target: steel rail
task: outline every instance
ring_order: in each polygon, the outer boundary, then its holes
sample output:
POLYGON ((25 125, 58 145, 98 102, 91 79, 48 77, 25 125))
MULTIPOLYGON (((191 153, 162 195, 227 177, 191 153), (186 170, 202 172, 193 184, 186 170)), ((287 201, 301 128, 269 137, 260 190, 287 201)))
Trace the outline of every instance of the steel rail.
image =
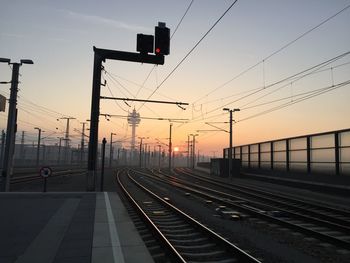
POLYGON ((128 199, 137 210, 137 211, 142 217, 145 223, 146 221, 147 225, 149 225, 152 230, 153 234, 154 232, 162 242, 168 249, 171 253, 173 257, 174 257, 180 262, 186 262, 182 257, 176 250, 163 234, 153 222, 139 205, 135 199, 130 194, 122 183, 120 179, 120 175, 119 170, 116 176, 117 180, 117 181, 119 185, 128 199))
MULTIPOLYGON (((233 253, 234 258, 241 260, 244 262, 256 262, 254 263, 261 262, 241 249, 219 235, 193 218, 185 213, 156 194, 148 189, 144 186, 138 182, 133 177, 129 175, 129 177, 136 185, 142 189, 159 202, 160 202, 169 209, 179 215, 192 225, 197 229, 210 235, 210 239, 217 241, 215 243, 219 242, 221 244, 229 251, 233 253)), ((133 170, 133 172, 139 172, 133 170)))
POLYGON ((297 205, 306 206, 311 206, 315 209, 322 210, 331 213, 350 218, 350 211, 346 211, 325 206, 309 202, 294 198, 268 192, 250 187, 239 185, 233 185, 229 183, 224 183, 214 179, 209 179, 195 174, 180 170, 184 174, 194 177, 197 179, 219 186, 228 190, 233 190, 252 197, 257 198, 260 200, 264 199, 269 202, 277 203, 282 206, 288 206, 298 210, 302 210, 306 213, 312 216, 321 218, 324 220, 332 222, 336 222, 337 224, 344 225, 350 224, 350 221, 338 219, 327 215, 315 212, 309 209, 304 209, 297 205), (290 202, 296 203, 292 205, 290 202), (249 190, 251 192, 245 192, 249 190))
MULTIPOLYGON (((15 184, 24 183, 41 180, 43 179, 40 175, 31 173, 33 175, 20 176, 12 177, 10 180, 10 184, 15 184)), ((71 169, 67 170, 62 170, 54 172, 53 172, 51 176, 47 178, 62 176, 72 174, 76 175, 81 173, 85 173, 86 171, 86 169, 78 169, 74 170, 71 169)))
MULTIPOLYGON (((213 195, 218 192, 218 191, 192 184, 189 184, 192 186, 186 186, 185 183, 176 182, 170 182, 167 180, 158 178, 153 175, 153 176, 146 173, 141 173, 161 182, 174 186, 202 197, 211 199, 220 204, 234 208, 262 219, 287 227, 296 231, 316 237, 320 240, 348 249, 350 246, 349 242, 330 235, 319 232, 303 226, 299 224, 294 223, 271 216, 256 209, 244 205, 238 204, 233 200, 228 200, 228 194, 225 192, 226 198, 220 197, 213 195), (196 190, 195 188, 200 189, 204 191, 196 190), (207 194, 208 191, 213 194, 207 194)), ((235 196, 230 196, 236 199, 243 199, 235 196)), ((253 202, 247 200, 251 203, 253 202)))

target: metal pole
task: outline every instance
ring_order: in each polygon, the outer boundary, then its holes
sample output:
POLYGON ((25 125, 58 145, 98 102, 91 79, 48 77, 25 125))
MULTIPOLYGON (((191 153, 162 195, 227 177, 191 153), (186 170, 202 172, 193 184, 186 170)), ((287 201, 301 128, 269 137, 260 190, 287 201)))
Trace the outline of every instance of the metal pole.
POLYGON ((159 149, 159 171, 161 167, 161 145, 158 145, 159 149))
POLYGON ((232 179, 232 145, 233 141, 232 136, 233 136, 232 129, 232 118, 233 110, 231 110, 229 111, 230 115, 230 130, 229 147, 228 155, 229 159, 229 178, 232 179))
POLYGON ((24 139, 25 133, 26 132, 22 131, 21 144, 20 153, 20 157, 22 161, 23 163, 25 158, 24 153, 24 139))
POLYGON ((147 168, 147 143, 146 143, 143 148, 143 159, 144 167, 147 168))
POLYGON ((109 168, 113 167, 112 166, 112 163, 113 149, 112 147, 113 141, 112 142, 113 135, 117 135, 115 133, 111 133, 110 136, 110 147, 109 162, 109 168))
POLYGON ((150 150, 150 146, 146 144, 145 147, 146 152, 145 154, 146 156, 145 161, 145 165, 147 169, 149 165, 150 150))
POLYGON ((172 124, 173 126, 172 122, 170 125, 169 138, 169 171, 171 171, 171 161, 172 157, 171 159, 172 151, 172 124))
POLYGON ((41 134, 41 130, 40 128, 36 128, 38 129, 38 140, 37 147, 36 162, 36 166, 38 169, 39 165, 40 153, 40 148, 41 134))
POLYGON ((196 135, 192 135, 193 139, 192 148, 193 146, 192 153, 192 169, 194 169, 195 165, 195 139, 196 135))
POLYGON ((104 174, 105 158, 105 148, 107 140, 104 138, 103 137, 102 144, 102 156, 101 173, 101 180, 100 191, 103 192, 104 184, 104 174))
POLYGON ((150 146, 151 147, 149 144, 148 149, 148 156, 147 163, 147 167, 151 167, 152 165, 152 154, 150 146))
POLYGON ((117 155, 117 164, 119 167, 120 153, 120 148, 118 148, 117 155))
POLYGON ((5 143, 5 134, 4 130, 2 130, 1 141, 1 146, 0 159, 0 163, 2 169, 3 167, 3 159, 4 155, 5 143))
POLYGON ((69 141, 68 143, 69 137, 69 118, 67 118, 66 132, 65 135, 65 147, 64 154, 65 152, 64 157, 64 162, 66 165, 67 161, 68 153, 68 149, 69 141))
POLYGON ((82 166, 83 164, 84 156, 85 140, 84 138, 85 134, 85 126, 86 122, 84 122, 80 123, 84 126, 82 126, 82 132, 81 145, 80 160, 82 166))
POLYGON ((16 125, 16 106, 17 102, 18 82, 19 69, 20 65, 19 63, 13 63, 11 84, 10 93, 9 106, 7 126, 6 136, 5 149, 3 163, 2 179, 0 182, 1 191, 9 191, 10 183, 10 178, 12 174, 12 169, 14 146, 14 141, 16 125))
POLYGON ((65 142, 65 149, 64 162, 67 163, 68 154, 69 142, 69 125, 70 119, 76 119, 72 117, 64 117, 59 119, 66 119, 67 121, 66 127, 65 140, 64 138, 65 142))
MULTIPOLYGON (((229 167, 228 176, 231 180, 233 176, 232 171, 232 156, 233 138, 232 124, 233 122, 233 112, 239 111, 241 110, 237 108, 233 109, 225 108, 222 110, 227 111, 230 113, 230 136, 229 141, 228 158, 228 165, 229 167)), ((242 154, 242 148, 240 151, 240 154, 242 154)))
POLYGON ((59 140, 58 155, 58 164, 60 164, 60 160, 61 150, 61 142, 62 138, 60 136, 59 140))
POLYGON ((95 191, 96 179, 96 169, 97 157, 98 135, 99 109, 100 105, 100 94, 101 76, 102 62, 103 58, 94 50, 94 61, 93 76, 92 99, 91 105, 90 128, 89 146, 88 153, 88 162, 87 185, 87 191, 95 191))
POLYGON ((187 148, 187 166, 189 169, 190 165, 190 135, 188 135, 187 148))
POLYGON ((141 169, 142 166, 142 142, 143 138, 141 138, 139 152, 139 165, 141 169))

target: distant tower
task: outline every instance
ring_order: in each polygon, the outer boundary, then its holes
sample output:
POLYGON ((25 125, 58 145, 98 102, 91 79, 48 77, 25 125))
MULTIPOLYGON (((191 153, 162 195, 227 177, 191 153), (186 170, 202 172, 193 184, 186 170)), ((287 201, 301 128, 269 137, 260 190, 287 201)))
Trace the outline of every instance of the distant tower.
POLYGON ((132 112, 133 113, 129 113, 127 120, 128 120, 128 124, 132 127, 132 132, 131 145, 131 149, 132 151, 135 150, 135 146, 136 130, 136 126, 140 123, 141 119, 140 118, 140 114, 136 112, 135 107, 132 112))

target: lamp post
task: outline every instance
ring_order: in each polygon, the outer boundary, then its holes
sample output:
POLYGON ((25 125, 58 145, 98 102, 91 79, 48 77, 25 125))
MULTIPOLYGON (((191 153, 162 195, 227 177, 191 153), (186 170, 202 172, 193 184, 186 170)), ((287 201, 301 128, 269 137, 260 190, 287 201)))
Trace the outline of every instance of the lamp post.
POLYGON ((40 149, 41 133, 42 132, 44 132, 39 128, 37 127, 33 128, 38 130, 38 136, 37 151, 36 161, 36 165, 37 169, 39 167, 40 149))
POLYGON ((63 138, 61 137, 56 137, 59 139, 58 154, 58 158, 57 163, 60 164, 61 149, 61 142, 63 138))
POLYGON ((158 161, 159 163, 158 162, 159 170, 161 169, 161 145, 158 145, 159 149, 159 153, 158 151, 159 157, 158 155, 159 159, 158 161))
POLYGON ((112 162, 113 148, 112 149, 113 140, 112 142, 113 135, 116 135, 116 133, 112 133, 111 131, 110 138, 110 147, 109 162, 109 168, 113 167, 112 166, 112 162))
POLYGON ((12 75, 10 92, 9 107, 7 124, 6 139, 4 156, 3 163, 3 169, 1 178, 0 183, 0 191, 10 191, 10 178, 12 174, 13 158, 15 142, 15 136, 17 124, 17 107, 16 109, 17 99, 18 85, 19 67, 23 64, 34 64, 32 60, 26 59, 21 59, 19 63, 11 63, 11 60, 7 58, 0 58, 0 62, 10 64, 12 65, 12 75))
POLYGON ((171 170, 171 163, 172 147, 172 125, 174 124, 170 123, 169 136, 169 173, 171 170))
POLYGON ((141 169, 142 166, 142 145, 143 139, 147 139, 150 137, 139 137, 140 141, 139 157, 139 165, 141 169))
POLYGON ((188 135, 187 146, 187 166, 189 169, 190 165, 190 135, 188 135))
POLYGON ((190 137, 191 135, 193 139, 192 148, 192 169, 194 169, 195 165, 195 137, 199 135, 200 134, 190 134, 190 137))
POLYGON ((83 166, 84 156, 85 140, 84 135, 85 137, 85 125, 88 123, 84 122, 80 122, 82 125, 82 134, 81 141, 80 162, 81 164, 79 165, 83 166))
POLYGON ((237 108, 233 109, 225 108, 222 110, 227 111, 230 113, 230 132, 229 147, 228 151, 229 167, 229 178, 232 179, 232 156, 233 138, 232 126, 233 118, 233 112, 236 112, 241 110, 237 108))

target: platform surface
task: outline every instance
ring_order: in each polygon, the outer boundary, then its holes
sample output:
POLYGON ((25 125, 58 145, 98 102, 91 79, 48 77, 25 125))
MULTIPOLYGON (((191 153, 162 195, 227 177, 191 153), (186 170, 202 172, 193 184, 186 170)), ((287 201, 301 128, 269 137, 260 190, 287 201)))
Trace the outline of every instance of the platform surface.
POLYGON ((106 262, 154 262, 139 235, 117 193, 113 192, 88 193, 80 192, 67 192, 39 193, 17 192, 15 193, 0 193, 0 263, 7 263, 13 262, 20 263, 28 262, 39 263, 55 263, 106 262))

